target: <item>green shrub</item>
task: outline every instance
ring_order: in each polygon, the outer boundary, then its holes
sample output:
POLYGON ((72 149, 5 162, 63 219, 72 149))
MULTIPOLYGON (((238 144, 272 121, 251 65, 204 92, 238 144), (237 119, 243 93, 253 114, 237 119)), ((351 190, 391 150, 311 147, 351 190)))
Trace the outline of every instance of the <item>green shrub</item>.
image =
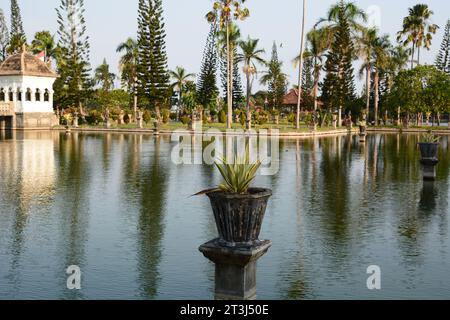
POLYGON ((151 114, 149 110, 145 110, 143 113, 143 121, 148 124, 149 123, 151 122, 151 114))
POLYGON ((312 115, 311 113, 307 113, 304 118, 305 125, 306 124, 308 125, 311 124, 312 120, 312 115))
POLYGON ((219 122, 222 123, 226 123, 227 121, 227 116, 224 110, 221 110, 219 114, 219 122))
POLYGON ((240 123, 243 127, 246 123, 246 116, 244 112, 241 112, 240 115, 240 123))
POLYGON ((292 113, 288 115, 288 122, 293 124, 294 123, 296 122, 296 115, 295 115, 292 113))
POLYGON ((181 121, 183 125, 187 125, 189 123, 190 119, 190 117, 186 115, 185 115, 181 117, 181 121))
POLYGON ((166 124, 170 122, 170 110, 168 109, 163 109, 162 108, 161 113, 163 119, 163 123, 166 124))
POLYGON ((270 110, 271 115, 274 116, 278 116, 280 115, 280 111, 277 109, 274 109, 270 110))
POLYGON ((90 110, 87 116, 86 115, 86 120, 89 125, 96 125, 102 122, 103 122, 102 113, 96 110, 90 110))

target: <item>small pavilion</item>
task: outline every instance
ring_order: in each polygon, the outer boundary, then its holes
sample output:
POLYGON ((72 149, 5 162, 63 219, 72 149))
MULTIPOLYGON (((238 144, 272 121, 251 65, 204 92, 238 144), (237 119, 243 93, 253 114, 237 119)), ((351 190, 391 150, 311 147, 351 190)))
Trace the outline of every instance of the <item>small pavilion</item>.
POLYGON ((0 66, 0 129, 36 129, 49 128, 57 124, 58 122, 53 109, 53 85, 58 75, 52 70, 50 66, 35 56, 28 52, 23 47, 22 52, 9 56, 0 66))

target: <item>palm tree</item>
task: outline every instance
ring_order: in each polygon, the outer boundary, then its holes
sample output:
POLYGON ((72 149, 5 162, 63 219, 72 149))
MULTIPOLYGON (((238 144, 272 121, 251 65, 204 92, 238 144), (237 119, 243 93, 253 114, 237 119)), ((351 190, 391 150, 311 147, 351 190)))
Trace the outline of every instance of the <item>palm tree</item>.
MULTIPOLYGON (((228 87, 231 87, 231 99, 233 99, 233 95, 234 71, 234 67, 236 60, 237 47, 238 47, 240 41, 241 35, 239 27, 233 23, 229 23, 228 34, 225 29, 218 32, 218 38, 219 54, 221 58, 225 57, 230 64, 230 68, 227 72, 227 96, 230 92, 228 87), (227 46, 229 50, 229 54, 227 54, 227 46)), ((232 104, 233 106, 233 100, 231 100, 232 104)))
MULTIPOLYGON (((314 99, 314 110, 316 111, 318 107, 318 95, 321 72, 323 68, 327 50, 329 49, 331 41, 329 28, 323 28, 317 29, 315 28, 307 34, 307 39, 308 43, 304 55, 304 59, 313 59, 314 79, 313 93, 314 99)), ((300 56, 297 56, 294 60, 295 65, 300 62, 300 56)))
POLYGON ((406 68, 409 60, 410 50, 406 48, 402 45, 397 45, 399 46, 391 47, 389 55, 390 55, 388 71, 389 80, 388 83, 388 89, 389 91, 393 84, 393 80, 398 74, 398 73, 406 68))
POLYGON ((233 19, 242 20, 249 16, 249 9, 241 7, 246 0, 219 0, 214 2, 212 11, 208 12, 206 16, 207 20, 212 23, 218 22, 221 30, 225 30, 226 34, 227 71, 228 75, 227 87, 228 85, 227 92, 228 109, 227 126, 230 130, 232 126, 232 81, 233 77, 231 77, 232 73, 231 55, 230 44, 230 25, 233 19))
POLYGON ((250 101, 253 82, 253 77, 257 74, 257 70, 256 63, 265 64, 265 60, 261 56, 261 54, 265 53, 265 49, 258 49, 259 39, 251 39, 250 37, 245 41, 240 41, 239 44, 242 53, 237 56, 238 62, 243 62, 244 66, 243 70, 246 76, 247 87, 246 98, 246 129, 249 130, 251 129, 250 101))
POLYGON ((34 39, 31 44, 31 49, 34 54, 39 54, 37 53, 45 52, 45 56, 44 61, 49 64, 51 64, 52 60, 57 58, 59 48, 56 44, 54 36, 48 31, 42 31, 36 33, 34 39))
POLYGON ((300 112, 301 104, 302 88, 303 72, 303 68, 304 50, 305 40, 304 40, 306 32, 305 33, 306 15, 306 7, 307 1, 303 0, 303 5, 302 24, 301 41, 299 58, 299 70, 298 89, 299 91, 297 105, 296 126, 296 130, 300 129, 300 112))
POLYGON ((261 77, 260 82, 263 85, 269 85, 269 96, 271 91, 272 93, 273 97, 274 108, 279 102, 276 101, 282 99, 282 95, 284 95, 287 82, 287 75, 282 72, 282 68, 283 64, 281 61, 277 61, 273 59, 267 63, 267 71, 263 72, 263 76, 261 77))
POLYGON ((106 59, 104 59, 102 64, 96 68, 95 72, 94 79, 96 83, 97 84, 101 85, 103 91, 106 92, 110 91, 114 86, 114 81, 116 77, 116 75, 115 74, 110 72, 110 67, 108 63, 107 65, 106 59))
POLYGON ((132 38, 128 38, 126 41, 119 44, 116 50, 117 53, 121 53, 124 52, 124 54, 121 58, 119 64, 119 69, 121 73, 122 84, 126 84, 128 90, 133 96, 134 121, 137 119, 137 76, 138 54, 138 44, 136 40, 132 38))
POLYGON ((420 48, 423 47, 429 50, 431 46, 432 37, 436 32, 439 27, 435 24, 431 23, 430 19, 433 14, 433 11, 429 10, 428 5, 424 4, 419 4, 409 9, 409 15, 403 19, 403 29, 397 33, 399 42, 402 38, 405 46, 411 43, 412 44, 411 55, 411 69, 414 68, 414 58, 417 48, 417 62, 420 66, 420 48))
POLYGON ((174 81, 172 84, 173 88, 178 90, 179 94, 179 106, 180 108, 182 103, 183 97, 183 90, 186 84, 189 80, 189 78, 193 77, 196 75, 192 73, 187 73, 185 69, 181 67, 177 66, 175 70, 173 71, 169 71, 170 75, 174 81))
POLYGON ((391 43, 388 35, 384 35, 384 36, 377 38, 374 48, 373 53, 373 60, 372 64, 374 69, 374 88, 375 100, 374 105, 375 105, 374 109, 375 125, 378 125, 379 89, 380 76, 389 65, 389 60, 390 56, 389 55, 391 48, 391 43))
MULTIPOLYGON (((355 3, 349 2, 344 2, 344 13, 347 21, 348 21, 352 34, 356 38, 359 32, 364 29, 363 25, 358 21, 367 22, 367 16, 364 10, 360 9, 355 3)), ((338 24, 341 5, 340 3, 335 3, 329 10, 326 18, 322 18, 316 23, 315 28, 322 24, 326 23, 331 32, 334 31, 338 24)), ((343 0, 339 1, 343 3, 343 0)))
POLYGON ((363 64, 360 71, 360 77, 365 71, 366 77, 366 113, 369 118, 370 112, 370 103, 371 83, 372 63, 372 59, 376 45, 378 40, 377 29, 373 28, 363 30, 358 38, 356 49, 358 56, 363 59, 363 64))

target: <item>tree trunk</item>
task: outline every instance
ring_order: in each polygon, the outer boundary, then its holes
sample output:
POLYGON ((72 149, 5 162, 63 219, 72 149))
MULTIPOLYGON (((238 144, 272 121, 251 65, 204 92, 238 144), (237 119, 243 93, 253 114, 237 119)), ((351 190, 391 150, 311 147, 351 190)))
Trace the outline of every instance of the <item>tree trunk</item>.
POLYGON ((370 92, 371 90, 370 75, 371 68, 370 63, 366 68, 366 106, 367 120, 370 120, 370 92))
POLYGON ((250 130, 252 125, 251 124, 250 104, 251 87, 250 78, 250 72, 249 67, 247 64, 246 74, 247 86, 247 90, 246 109, 246 129, 249 130, 250 130))
POLYGON ((375 87, 374 86, 375 94, 375 106, 374 110, 375 114, 374 116, 375 120, 375 126, 379 125, 378 124, 378 115, 379 97, 379 76, 378 69, 375 73, 374 83, 375 87))
POLYGON ((297 109, 296 126, 297 130, 300 129, 300 114, 301 102, 302 90, 303 64, 303 60, 305 36, 306 11, 306 6, 307 0, 303 0, 303 9, 302 24, 301 41, 300 56, 299 77, 299 91, 297 105, 297 109))
POLYGON ((227 20, 226 24, 227 42, 227 71, 228 75, 227 92, 228 113, 227 122, 227 128, 230 129, 232 128, 232 118, 233 114, 232 105, 232 79, 230 79, 231 75, 231 71, 230 64, 231 66, 230 38, 229 40, 230 32, 229 27, 229 23, 227 20))
POLYGON ((417 49, 418 55, 418 62, 417 60, 418 63, 418 67, 420 64, 420 48, 418 45, 417 49))
POLYGON ((314 82, 314 93, 313 91, 314 98, 314 111, 317 111, 318 107, 318 101, 317 96, 318 98, 319 83, 320 79, 320 75, 317 71, 316 76, 314 82))
POLYGON ((411 70, 414 69, 414 64, 415 48, 415 42, 413 42, 412 46, 412 50, 411 65, 411 70))
POLYGON ((157 118, 157 122, 160 123, 162 122, 160 110, 159 105, 156 105, 155 108, 157 118))

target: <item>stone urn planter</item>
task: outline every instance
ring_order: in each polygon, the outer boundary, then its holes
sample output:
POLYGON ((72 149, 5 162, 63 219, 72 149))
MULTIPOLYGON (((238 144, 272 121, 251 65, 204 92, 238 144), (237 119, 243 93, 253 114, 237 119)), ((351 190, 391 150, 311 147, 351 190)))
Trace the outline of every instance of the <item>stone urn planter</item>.
POLYGON ((256 188, 250 188, 246 194, 235 194, 225 193, 220 191, 210 192, 206 194, 209 197, 213 211, 216 224, 219 235, 219 240, 223 245, 232 247, 242 245, 253 245, 258 242, 261 229, 269 198, 272 196, 272 191, 268 189, 256 188))
POLYGON ((422 142, 418 144, 420 145, 419 146, 422 160, 433 160, 437 159, 439 144, 440 143, 422 142))

